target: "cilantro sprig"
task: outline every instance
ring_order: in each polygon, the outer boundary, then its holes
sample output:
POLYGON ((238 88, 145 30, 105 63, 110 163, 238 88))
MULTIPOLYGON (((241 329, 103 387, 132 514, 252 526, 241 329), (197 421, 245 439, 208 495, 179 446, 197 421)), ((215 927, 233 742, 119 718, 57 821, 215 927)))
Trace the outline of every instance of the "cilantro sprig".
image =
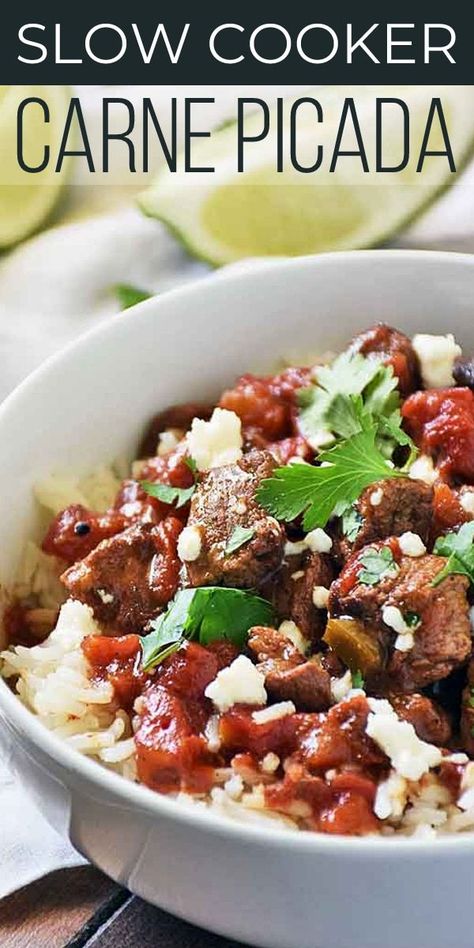
POLYGON ((358 582, 367 585, 376 585, 385 577, 394 575, 398 570, 390 547, 383 547, 378 550, 370 547, 360 556, 359 561, 362 568, 358 573, 358 582))
POLYGON ((196 483, 187 488, 179 488, 157 482, 142 481, 140 484, 141 488, 150 496, 159 500, 167 504, 175 504, 176 508, 184 506, 192 497, 196 488, 196 483))
POLYGON ((474 585, 474 520, 462 525, 458 532, 452 532, 437 539, 433 552, 438 555, 448 557, 447 563, 432 581, 431 585, 437 587, 449 574, 458 574, 467 576, 474 585))
POLYGON ((307 464, 289 465, 276 469, 271 477, 262 481, 257 493, 258 502, 275 517, 284 521, 291 521, 303 513, 303 527, 305 531, 324 526, 332 515, 339 515, 360 496, 361 492, 372 483, 382 479, 404 476, 402 471, 390 466, 376 445, 377 425, 373 418, 361 411, 359 417, 361 430, 332 448, 319 454, 320 467, 307 464))
POLYGON ((272 626, 275 622, 275 613, 270 603, 260 597, 240 589, 210 586, 179 590, 167 611, 154 620, 151 633, 140 638, 142 650, 142 668, 147 670, 155 666, 178 649, 185 640, 195 640, 205 646, 219 639, 226 639, 241 648, 245 645, 249 629, 255 625, 272 626))
POLYGON ((337 438, 348 438, 360 431, 359 412, 354 408, 358 401, 366 414, 370 415, 377 423, 377 444, 388 458, 398 444, 412 447, 411 439, 401 430, 400 396, 397 389, 398 381, 391 366, 386 366, 376 359, 369 359, 357 353, 344 352, 331 365, 319 368, 315 385, 300 390, 299 395, 300 412, 299 421, 302 432, 311 444, 322 430, 329 430, 337 438))

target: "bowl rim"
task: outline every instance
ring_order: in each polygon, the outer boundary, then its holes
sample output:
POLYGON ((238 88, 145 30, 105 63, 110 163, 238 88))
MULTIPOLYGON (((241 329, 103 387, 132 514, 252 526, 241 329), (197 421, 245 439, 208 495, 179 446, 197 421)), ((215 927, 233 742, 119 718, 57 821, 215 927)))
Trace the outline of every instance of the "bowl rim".
MULTIPOLYGON (((307 832, 235 821, 212 810, 186 803, 154 791, 141 784, 130 781, 77 751, 52 732, 29 710, 0 677, 0 725, 24 743, 26 738, 45 755, 67 771, 71 778, 78 777, 84 780, 92 796, 94 786, 103 791, 109 791, 114 803, 138 810, 150 817, 154 815, 185 825, 199 827, 215 836, 261 845, 265 847, 300 851, 322 856, 331 854, 359 860, 363 856, 372 856, 377 859, 432 859, 434 854, 454 855, 473 851, 472 832, 425 840, 415 837, 386 836, 360 837, 334 836, 316 832, 307 832)), ((115 332, 115 327, 132 325, 136 328, 137 320, 149 312, 166 306, 169 299, 185 301, 200 289, 221 281, 242 283, 274 268, 290 271, 343 264, 347 261, 373 261, 392 258, 403 262, 428 262, 474 269, 474 254, 428 250, 377 250, 347 251, 288 258, 267 258, 239 262, 149 299, 122 313, 93 326, 48 358, 19 384, 0 405, 0 431, 3 419, 45 378, 54 367, 88 347, 91 341, 99 342, 115 332)))

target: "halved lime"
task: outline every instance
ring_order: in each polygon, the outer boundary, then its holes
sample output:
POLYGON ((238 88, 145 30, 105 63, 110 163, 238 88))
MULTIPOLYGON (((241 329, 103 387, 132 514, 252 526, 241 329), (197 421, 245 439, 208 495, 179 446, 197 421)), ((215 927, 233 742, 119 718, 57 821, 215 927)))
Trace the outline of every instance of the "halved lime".
MULTIPOLYGON (((320 168, 309 174, 297 173, 290 164, 289 113, 293 99, 284 104, 283 138, 285 167, 282 173, 276 171, 277 137, 277 112, 272 113, 268 138, 246 146, 246 172, 237 171, 237 125, 233 122, 214 132, 211 138, 193 146, 193 165, 215 166, 214 174, 185 174, 180 161, 177 172, 161 169, 150 188, 140 196, 139 203, 144 212, 163 221, 193 254, 217 266, 249 256, 296 255, 373 246, 386 241, 432 202, 437 194, 456 180, 446 157, 426 156, 421 173, 417 169, 432 98, 440 98, 457 169, 463 167, 474 148, 474 86, 429 87, 423 86, 350 88, 341 86, 308 91, 323 107, 323 122, 318 122, 313 104, 301 105, 297 114, 295 147, 299 164, 309 166, 314 163, 317 147, 322 145, 324 158, 320 168), (405 170, 395 173, 376 173, 376 98, 400 98, 408 105, 410 157, 405 170), (370 171, 364 171, 360 156, 340 157, 333 172, 330 168, 345 98, 353 97, 370 171)), ((385 167, 399 166, 403 157, 403 113, 399 104, 387 102, 382 109, 383 121, 379 131, 383 145, 383 160, 385 167)), ((433 152, 445 149, 439 116, 436 112, 432 121, 428 148, 433 152)), ((348 117, 340 149, 349 151, 358 149, 353 121, 348 117)), ((262 131, 262 113, 257 113, 245 123, 246 136, 262 131)))
POLYGON ((70 159, 66 159, 60 172, 55 171, 58 146, 62 136, 70 93, 66 86, 0 86, 0 248, 6 248, 15 244, 39 228, 49 216, 58 201, 69 171, 70 159), (45 146, 50 146, 50 160, 44 171, 33 173, 22 170, 17 160, 17 116, 20 103, 30 97, 44 100, 49 110, 49 122, 45 122, 45 115, 42 107, 36 104, 25 107, 23 125, 23 150, 25 159, 30 167, 39 166, 44 155, 45 146))

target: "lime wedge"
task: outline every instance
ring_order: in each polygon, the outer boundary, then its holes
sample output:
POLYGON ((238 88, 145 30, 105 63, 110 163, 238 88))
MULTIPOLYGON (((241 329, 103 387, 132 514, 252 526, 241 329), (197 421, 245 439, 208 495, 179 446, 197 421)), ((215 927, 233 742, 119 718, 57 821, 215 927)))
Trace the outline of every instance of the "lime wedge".
MULTIPOLYGON (((250 256, 296 255, 373 246, 386 241, 428 206, 438 193, 456 180, 445 157, 426 157, 421 172, 416 171, 432 98, 440 97, 457 169, 463 167, 474 149, 474 86, 429 87, 423 86, 350 88, 341 86, 321 88, 307 92, 322 104, 324 120, 318 124, 313 106, 301 105, 297 117, 296 152, 300 165, 312 165, 318 145, 322 145, 324 158, 320 168, 311 174, 296 173, 290 162, 290 101, 284 104, 283 138, 285 167, 282 173, 276 171, 277 137, 277 114, 272 113, 268 138, 246 146, 245 173, 237 173, 237 124, 229 123, 192 148, 193 165, 215 167, 214 174, 185 174, 180 161, 177 172, 161 169, 149 189, 138 198, 143 212, 164 222, 191 253, 217 266, 250 256), (376 97, 399 98, 407 102, 410 122, 410 158, 405 169, 397 173, 376 173, 376 97), (340 157, 333 172, 329 170, 346 96, 354 99, 370 171, 364 171, 360 157, 340 157)), ((403 155, 403 115, 399 105, 387 103, 384 107, 381 134, 385 167, 400 165, 403 155)), ((429 151, 445 149, 439 119, 435 114, 429 137, 429 151)), ((341 146, 344 151, 356 150, 358 144, 351 119, 347 120, 341 146)), ((245 135, 258 134, 263 125, 261 112, 245 123, 245 135)))
POLYGON ((60 172, 54 173, 58 146, 62 135, 70 94, 66 86, 37 86, 0 86, 0 248, 7 248, 17 243, 40 227, 50 215, 60 196, 69 171, 70 159, 66 159, 60 172), (45 146, 50 145, 50 162, 43 172, 29 173, 21 169, 17 160, 17 113, 20 102, 29 97, 44 99, 49 109, 50 121, 46 124, 42 107, 35 105, 28 106, 24 114, 23 126, 24 130, 23 145, 24 157, 31 166, 41 164, 45 146))

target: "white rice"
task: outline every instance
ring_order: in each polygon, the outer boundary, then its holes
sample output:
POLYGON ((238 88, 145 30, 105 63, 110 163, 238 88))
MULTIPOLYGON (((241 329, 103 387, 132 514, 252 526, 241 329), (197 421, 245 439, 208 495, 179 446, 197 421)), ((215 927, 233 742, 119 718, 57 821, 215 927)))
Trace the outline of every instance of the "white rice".
MULTIPOLYGON (((0 653, 0 674, 7 679, 13 679, 19 699, 49 729, 73 748, 129 779, 136 780, 135 751, 132 720, 124 710, 117 710, 111 683, 91 680, 89 667, 81 648, 84 636, 102 633, 90 607, 69 599, 61 607, 56 627, 44 642, 31 648, 16 646, 0 653)), ((309 814, 306 803, 295 801, 291 816, 265 809, 264 786, 277 779, 276 771, 280 763, 276 755, 267 755, 258 771, 229 767, 215 769, 215 787, 206 799, 179 793, 176 798, 185 805, 208 807, 219 817, 296 831, 306 827, 309 814)), ((415 782, 406 782, 402 805, 392 806, 392 815, 383 820, 381 833, 388 838, 413 836, 421 840, 474 830, 474 806, 467 808, 453 804, 448 791, 431 771, 415 782)), ((67 505, 78 502, 99 511, 108 507, 119 486, 118 478, 111 468, 102 468, 93 475, 80 481, 56 476, 49 479, 37 488, 37 497, 51 516, 67 505)), ((17 597, 27 600, 33 598, 36 604, 45 608, 56 608, 64 601, 64 591, 58 579, 63 564, 41 551, 37 545, 29 541, 14 590, 17 597)), ((211 718, 206 733, 210 749, 218 749, 217 718, 211 718)), ((471 787, 469 783, 461 789, 465 800, 471 787)), ((474 786, 474 764, 471 768, 474 786)))

